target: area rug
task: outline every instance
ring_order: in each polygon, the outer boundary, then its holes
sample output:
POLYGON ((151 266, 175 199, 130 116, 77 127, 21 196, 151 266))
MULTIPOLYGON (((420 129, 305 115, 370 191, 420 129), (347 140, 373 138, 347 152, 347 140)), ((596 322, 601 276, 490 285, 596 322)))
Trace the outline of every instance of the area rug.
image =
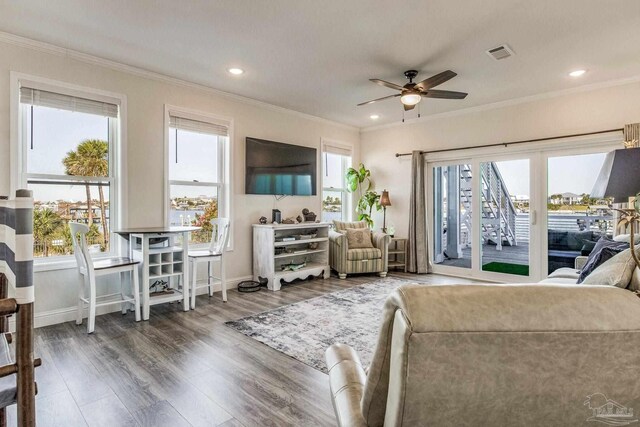
POLYGON ((387 296, 400 285, 414 282, 392 278, 385 278, 369 283, 289 305, 226 323, 230 327, 316 369, 326 373, 327 371, 324 355, 326 349, 335 342, 351 345, 360 356, 363 366, 369 366, 372 359, 382 318, 382 309, 387 296))

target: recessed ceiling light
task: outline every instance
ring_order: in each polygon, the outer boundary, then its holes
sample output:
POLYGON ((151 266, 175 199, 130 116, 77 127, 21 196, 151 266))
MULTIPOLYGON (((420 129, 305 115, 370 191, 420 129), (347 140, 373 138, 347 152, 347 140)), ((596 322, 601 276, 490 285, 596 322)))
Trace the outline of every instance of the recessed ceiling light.
POLYGON ((228 72, 234 75, 240 75, 244 73, 244 70, 239 68, 230 68, 229 67, 228 72))
POLYGON ((586 70, 582 69, 578 70, 576 70, 569 73, 570 76, 573 77, 579 77, 585 74, 586 72, 586 70))
POLYGON ((376 114, 372 114, 371 116, 370 114, 370 119, 375 120, 377 120, 379 117, 380 116, 376 114))

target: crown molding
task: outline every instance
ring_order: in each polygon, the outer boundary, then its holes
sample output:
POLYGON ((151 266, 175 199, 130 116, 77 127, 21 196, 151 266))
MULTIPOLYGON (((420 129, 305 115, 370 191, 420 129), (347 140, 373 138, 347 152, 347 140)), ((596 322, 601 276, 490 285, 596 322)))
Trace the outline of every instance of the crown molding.
POLYGON ((640 75, 627 78, 602 82, 549 92, 485 104, 480 105, 457 110, 434 114, 407 120, 403 123, 397 122, 365 127, 360 129, 361 133, 369 132, 397 127, 410 124, 416 124, 444 118, 454 117, 458 116, 508 107, 573 94, 589 92, 601 89, 636 83, 640 82, 640 75))
POLYGON ((6 32, 0 31, 0 42, 18 46, 71 59, 121 72, 155 80, 161 82, 203 91, 213 95, 278 112, 296 116, 305 119, 354 131, 360 131, 359 127, 339 122, 271 104, 265 102, 220 90, 213 87, 189 81, 107 59, 70 49, 64 48, 44 42, 31 39, 6 32))

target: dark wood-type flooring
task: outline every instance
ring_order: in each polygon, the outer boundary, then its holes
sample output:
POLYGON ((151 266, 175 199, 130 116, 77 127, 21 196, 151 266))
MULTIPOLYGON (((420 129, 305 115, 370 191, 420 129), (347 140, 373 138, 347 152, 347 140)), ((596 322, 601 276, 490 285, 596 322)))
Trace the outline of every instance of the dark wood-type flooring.
MULTIPOLYGON (((136 323, 132 312, 125 316, 115 313, 97 317, 95 334, 86 335, 86 323, 79 327, 72 322, 36 329, 36 357, 41 357, 44 365, 36 370, 39 393, 37 399, 37 421, 39 426, 225 426, 335 426, 327 375, 225 326, 224 322, 376 280, 375 275, 363 275, 342 280, 334 276, 325 280, 314 280, 286 286, 279 293, 264 290, 250 294, 241 294, 234 290, 229 292, 228 303, 222 303, 220 295, 198 297, 196 311, 182 312, 179 304, 167 304, 152 307, 150 321, 136 323)), ((414 275, 395 273, 391 276, 432 283, 466 283, 466 280, 434 275, 414 275)), ((14 405, 9 411, 9 426, 16 423, 14 405)))

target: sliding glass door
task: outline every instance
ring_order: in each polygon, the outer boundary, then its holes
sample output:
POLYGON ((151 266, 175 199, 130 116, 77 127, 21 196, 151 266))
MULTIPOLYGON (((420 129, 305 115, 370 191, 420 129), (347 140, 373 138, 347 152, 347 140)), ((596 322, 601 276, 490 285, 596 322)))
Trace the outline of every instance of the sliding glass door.
POLYGON ((573 267, 577 256, 586 255, 601 236, 612 235, 614 217, 608 206, 611 201, 592 199, 589 194, 602 165, 606 153, 621 146, 619 135, 609 136, 568 143, 564 145, 572 147, 558 150, 558 143, 547 143, 520 149, 520 153, 506 154, 484 150, 469 158, 455 158, 450 153, 448 159, 429 161, 427 171, 430 213, 429 219, 431 252, 434 264, 434 272, 507 282, 537 282, 559 268, 573 267))
POLYGON ((575 258, 581 255, 588 255, 598 239, 603 236, 611 236, 613 232, 613 212, 610 208, 612 201, 592 198, 590 194, 605 158, 606 152, 588 154, 550 155, 547 160, 547 242, 547 274, 562 268, 575 268, 575 258))
POLYGON ((530 232, 530 221, 529 217, 531 197, 530 182, 530 159, 516 159, 510 160, 480 162, 480 169, 481 184, 479 202, 481 210, 480 215, 481 226, 478 233, 481 251, 481 269, 484 271, 528 277, 530 270, 529 240, 530 232))
POLYGON ((468 269, 472 267, 471 256, 473 235, 472 216, 473 204, 472 195, 472 166, 467 163, 458 163, 433 167, 433 184, 434 208, 433 213, 434 235, 434 262, 445 266, 468 269))

